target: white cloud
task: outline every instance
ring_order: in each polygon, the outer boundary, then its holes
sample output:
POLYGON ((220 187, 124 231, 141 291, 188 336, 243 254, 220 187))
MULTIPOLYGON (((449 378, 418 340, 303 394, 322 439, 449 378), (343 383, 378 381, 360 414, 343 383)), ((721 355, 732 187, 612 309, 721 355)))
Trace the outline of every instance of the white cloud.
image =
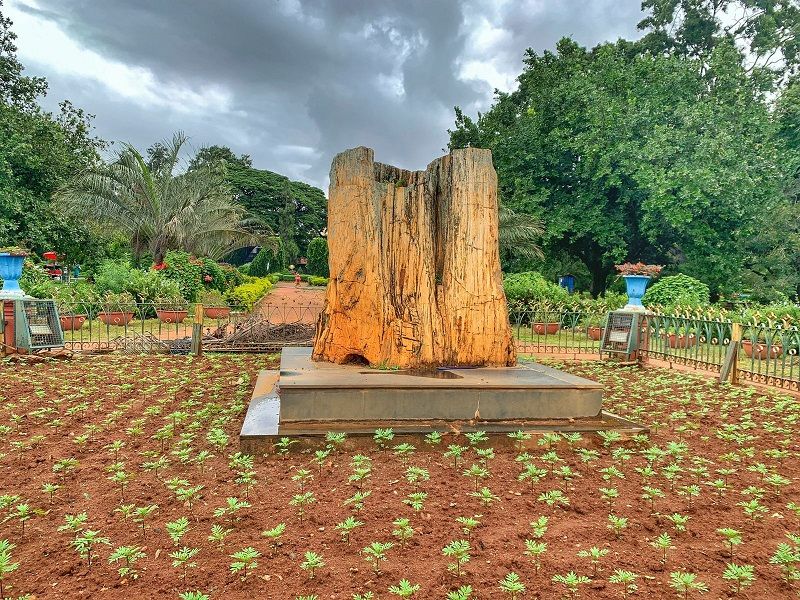
POLYGON ((35 9, 36 4, 11 0, 3 11, 12 19, 17 36, 18 54, 23 63, 49 72, 54 71, 64 76, 92 80, 101 84, 110 94, 146 107, 166 108, 183 113, 212 112, 217 114, 231 111, 232 95, 221 86, 205 85, 200 88, 194 88, 175 82, 162 81, 151 70, 110 60, 95 51, 87 49, 68 36, 56 23, 24 9, 26 5, 35 9))

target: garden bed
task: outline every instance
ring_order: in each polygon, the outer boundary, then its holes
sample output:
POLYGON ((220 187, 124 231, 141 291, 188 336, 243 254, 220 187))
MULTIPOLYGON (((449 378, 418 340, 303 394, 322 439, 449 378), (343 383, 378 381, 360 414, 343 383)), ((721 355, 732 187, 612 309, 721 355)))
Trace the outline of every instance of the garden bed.
POLYGON ((289 600, 301 595, 347 600, 371 590, 378 599, 397 597, 386 591, 404 578, 421 587, 413 598, 442 599, 459 586, 472 585, 474 598, 511 598, 499 589, 499 580, 514 571, 527 588, 525 597, 558 598, 567 588, 552 578, 573 572, 593 579, 578 585, 582 597, 619 598, 622 586, 608 581, 617 569, 636 573, 639 597, 675 597, 669 574, 689 571, 708 586, 710 598, 726 597, 732 585, 721 577, 728 563, 754 566, 755 583, 745 591, 752 598, 790 597, 796 593, 770 558, 781 543, 795 547, 785 534, 800 532, 797 450, 800 403, 781 394, 726 387, 692 374, 653 369, 644 371, 592 363, 565 366, 572 373, 601 381, 606 387, 606 409, 654 428, 648 438, 619 439, 588 434, 571 440, 546 437, 526 440, 529 463, 548 472, 539 483, 517 480, 525 465, 512 449, 498 445, 484 480, 477 450, 465 450, 457 469, 447 445, 471 446, 465 435, 446 434, 440 443, 417 448, 369 449, 372 469, 357 482, 348 482, 356 452, 343 446, 326 457, 307 452, 254 457, 252 469, 240 455, 236 437, 257 371, 275 365, 274 358, 246 356, 192 358, 104 356, 26 366, 2 364, 0 491, 3 516, 0 536, 16 544, 11 555, 20 568, 4 577, 6 595, 62 598, 138 596, 144 598, 177 598, 180 591, 201 590, 212 598, 289 600), (87 512, 84 529, 100 531, 91 569, 72 544, 87 535, 58 530, 67 516, 87 512), (469 537, 470 557, 459 577, 449 571, 442 548, 469 537), (138 547, 145 555, 132 564, 139 578, 117 574, 124 561, 109 564, 109 556, 121 546, 138 547), (261 553, 246 579, 231 571, 231 555, 248 547, 261 553), (394 542, 376 575, 360 550, 373 542, 394 542), (525 540, 538 541, 530 522, 548 517, 538 574, 525 540), (185 579, 170 555, 185 547, 198 550, 185 579), (335 526, 350 516, 365 524, 353 529, 349 546, 335 526), (732 560, 718 528, 742 532, 732 560), (403 517, 415 531, 405 547, 393 533, 403 517), (263 532, 283 523, 286 528, 274 553, 263 532), (175 544, 165 525, 188 520, 188 532, 175 544), (410 465, 428 470, 429 480, 410 484, 405 473, 410 465), (315 496, 301 523, 296 499, 307 491, 315 496), (306 551, 320 555, 326 565, 309 576, 306 551), (497 498, 486 505, 472 495, 477 481, 497 498), (371 492, 358 512, 348 503, 359 487, 371 492), (609 528, 609 513, 629 519, 618 537, 609 528), (665 532, 670 536, 665 565, 653 541, 665 532), (476 516, 480 524, 467 536, 455 518, 476 516), (596 576, 590 559, 577 554, 596 546, 601 555, 596 576), (251 504, 221 515, 229 497, 251 504), (427 493, 417 510, 405 502, 414 491, 427 493), (208 540, 214 525, 230 531, 221 542, 208 540), (310 473, 302 493, 294 480, 304 468, 310 473), (547 505, 560 497, 567 496, 569 506, 547 505), (50 498, 43 484, 59 485, 50 498), (198 486, 191 506, 182 501, 198 486), (688 516, 683 533, 675 527, 688 516))

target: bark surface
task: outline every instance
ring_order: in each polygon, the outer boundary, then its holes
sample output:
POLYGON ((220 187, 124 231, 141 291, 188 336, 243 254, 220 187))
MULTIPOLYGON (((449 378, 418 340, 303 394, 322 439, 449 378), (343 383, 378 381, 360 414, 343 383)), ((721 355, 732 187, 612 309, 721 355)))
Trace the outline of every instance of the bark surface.
POLYGON ((432 366, 509 366, 516 360, 503 287, 498 244, 497 178, 489 150, 469 148, 456 150, 432 162, 425 171, 410 171, 375 162, 372 149, 359 147, 337 154, 331 166, 328 212, 328 234, 330 277, 324 308, 318 320, 313 359, 338 363, 361 362, 374 366, 410 368, 432 366))

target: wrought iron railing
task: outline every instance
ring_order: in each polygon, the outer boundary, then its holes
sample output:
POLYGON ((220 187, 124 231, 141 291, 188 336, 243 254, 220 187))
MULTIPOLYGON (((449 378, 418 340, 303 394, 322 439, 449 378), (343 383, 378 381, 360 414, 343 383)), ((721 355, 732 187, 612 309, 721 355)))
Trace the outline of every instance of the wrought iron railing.
POLYGON ((601 335, 608 313, 580 311, 569 309, 559 310, 548 309, 534 310, 511 310, 510 319, 517 350, 521 354, 536 354, 540 353, 557 354, 599 354, 601 335))
POLYGON ((796 326, 761 325, 743 325, 742 338, 737 368, 741 379, 780 387, 796 391, 800 390, 800 332, 796 326))

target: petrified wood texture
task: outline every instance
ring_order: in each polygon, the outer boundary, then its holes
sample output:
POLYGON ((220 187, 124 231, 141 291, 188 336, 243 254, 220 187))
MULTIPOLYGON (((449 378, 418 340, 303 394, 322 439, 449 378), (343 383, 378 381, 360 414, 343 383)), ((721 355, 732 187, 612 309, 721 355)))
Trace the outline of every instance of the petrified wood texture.
POLYGON ((456 150, 432 162, 425 171, 410 171, 374 162, 373 150, 361 146, 336 155, 331 166, 328 211, 328 231, 330 279, 326 294, 326 304, 317 324, 313 359, 341 363, 362 361, 374 366, 420 367, 446 365, 509 366, 516 362, 501 274, 498 244, 497 179, 489 150, 469 148, 456 150))

